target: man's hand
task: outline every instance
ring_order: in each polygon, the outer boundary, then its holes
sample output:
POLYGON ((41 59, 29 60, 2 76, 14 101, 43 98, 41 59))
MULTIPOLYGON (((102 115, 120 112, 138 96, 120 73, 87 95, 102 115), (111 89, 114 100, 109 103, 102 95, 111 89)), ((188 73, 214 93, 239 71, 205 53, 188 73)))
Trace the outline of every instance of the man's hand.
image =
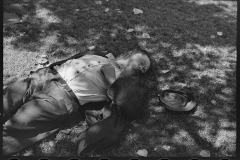
POLYGON ((115 58, 112 53, 109 53, 105 56, 107 56, 109 60, 114 61, 115 61, 115 58))
POLYGON ((101 67, 101 71, 104 75, 106 79, 109 83, 110 86, 116 79, 116 76, 114 66, 113 65, 109 63, 110 64, 105 64, 101 67))

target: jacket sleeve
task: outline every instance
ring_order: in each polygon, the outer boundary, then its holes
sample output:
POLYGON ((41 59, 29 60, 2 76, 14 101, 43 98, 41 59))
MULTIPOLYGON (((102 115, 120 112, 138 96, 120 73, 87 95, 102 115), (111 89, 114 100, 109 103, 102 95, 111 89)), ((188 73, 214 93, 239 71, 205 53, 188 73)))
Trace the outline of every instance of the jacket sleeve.
POLYGON ((122 115, 119 107, 111 102, 108 102, 110 103, 106 104, 104 109, 103 116, 103 120, 95 123, 89 128, 81 134, 78 138, 79 145, 78 146, 78 153, 79 155, 86 154, 90 154, 101 149, 105 149, 107 147, 111 145, 118 140, 119 137, 126 124, 126 123, 123 116, 122 115))
POLYGON ((52 70, 53 66, 58 65, 60 65, 71 59, 76 59, 81 57, 85 55, 97 55, 106 57, 105 56, 107 55, 108 51, 84 51, 86 52, 75 54, 77 55, 71 56, 71 57, 64 60, 63 60, 56 62, 53 63, 49 65, 49 66, 52 70))

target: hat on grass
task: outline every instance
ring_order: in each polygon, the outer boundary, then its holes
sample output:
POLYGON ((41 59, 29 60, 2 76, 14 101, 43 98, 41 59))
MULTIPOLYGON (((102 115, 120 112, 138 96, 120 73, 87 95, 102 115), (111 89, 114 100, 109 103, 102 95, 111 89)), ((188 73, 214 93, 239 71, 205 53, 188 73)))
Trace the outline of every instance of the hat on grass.
POLYGON ((158 96, 160 104, 161 104, 166 108, 173 111, 189 111, 195 109, 197 105, 194 99, 193 95, 187 92, 176 90, 163 90, 158 96))

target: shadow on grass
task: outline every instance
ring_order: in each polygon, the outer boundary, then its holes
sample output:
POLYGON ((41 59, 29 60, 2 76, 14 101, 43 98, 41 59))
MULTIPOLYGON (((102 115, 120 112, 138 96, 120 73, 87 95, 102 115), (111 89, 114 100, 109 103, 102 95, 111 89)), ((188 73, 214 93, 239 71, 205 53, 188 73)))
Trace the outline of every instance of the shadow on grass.
MULTIPOLYGON (((96 46, 97 49, 110 51, 116 56, 124 52, 140 47, 150 51, 155 60, 157 69, 154 71, 155 75, 148 75, 149 102, 149 113, 143 118, 137 121, 142 125, 135 127, 132 123, 124 133, 120 143, 107 151, 114 156, 136 156, 137 149, 148 148, 151 156, 197 156, 200 149, 209 150, 212 156, 234 156, 236 149, 234 132, 236 128, 236 106, 235 102, 236 74, 235 64, 236 60, 235 46, 236 42, 236 18, 224 10, 228 4, 219 3, 199 4, 195 2, 167 0, 155 0, 146 2, 142 0, 122 0, 102 1, 102 5, 97 5, 92 1, 49 0, 31 2, 31 8, 20 10, 13 10, 29 17, 25 22, 4 28, 4 36, 13 36, 17 38, 11 43, 17 48, 29 50, 39 50, 42 38, 57 32, 57 39, 46 52, 53 58, 66 58, 73 53, 66 52, 63 48, 72 48, 80 52, 91 46, 96 46), (157 103, 156 93, 164 89, 182 89, 193 93, 199 106, 195 113, 183 116, 169 113, 157 103), (45 17, 38 14, 51 16, 60 20, 47 23, 45 17), (136 15, 132 13, 133 8, 143 9, 143 14, 136 15), (151 38, 141 38, 143 32, 148 32, 151 38), (132 134, 137 137, 129 142, 126 137, 132 134), (163 149, 163 145, 168 145, 175 149, 163 149), (182 133, 180 142, 174 139, 182 133), (130 28, 135 28, 134 32, 126 32, 130 28), (27 33, 21 37, 17 36, 23 32, 27 33), (218 36, 216 32, 222 32, 223 36, 218 36), (39 36, 43 29, 45 36, 39 36), (169 72, 163 73, 163 69, 169 72)), ((6 10, 11 12, 10 4, 18 2, 9 1, 6 5, 6 10)))
POLYGON ((136 35, 132 34, 127 34, 123 29, 133 28, 137 25, 143 26, 148 33, 155 38, 156 43, 162 42, 174 44, 179 48, 185 48, 186 43, 193 43, 203 45, 235 45, 235 41, 232 36, 236 33, 235 22, 230 20, 235 18, 229 15, 226 17, 216 15, 224 10, 214 4, 196 5, 193 1, 192 3, 181 1, 154 1, 146 3, 143 1, 121 1, 117 0, 108 2, 103 1, 103 5, 97 5, 90 1, 73 1, 65 0, 60 2, 52 0, 53 1, 34 1, 27 3, 29 5, 24 5, 20 2, 11 1, 5 2, 5 11, 11 11, 13 7, 17 13, 23 14, 25 13, 27 18, 20 24, 6 27, 4 33, 8 35, 18 36, 19 33, 24 32, 24 36, 18 38, 14 44, 17 47, 25 47, 17 44, 21 42, 27 44, 34 42, 40 46, 42 43, 37 43, 42 38, 40 34, 43 29, 47 35, 55 30, 64 37, 58 37, 59 43, 68 44, 67 37, 72 37, 80 41, 82 41, 87 38, 91 41, 96 41, 95 44, 101 49, 106 49, 118 54, 136 47, 136 43, 130 39, 136 35), (133 15, 132 9, 135 7, 144 10, 144 14, 140 15, 133 15), (210 35, 215 33, 222 30, 223 34, 221 38, 210 39, 210 35), (61 21, 55 21, 46 23, 46 16, 53 15, 61 21), (106 7, 110 9, 108 12, 105 11, 106 7), (99 34, 99 37, 93 37, 99 34))

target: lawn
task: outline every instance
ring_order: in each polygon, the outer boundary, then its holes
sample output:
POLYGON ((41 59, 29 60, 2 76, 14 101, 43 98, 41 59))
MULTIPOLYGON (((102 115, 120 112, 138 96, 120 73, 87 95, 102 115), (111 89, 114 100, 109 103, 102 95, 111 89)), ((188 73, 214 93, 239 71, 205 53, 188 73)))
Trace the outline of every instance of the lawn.
MULTIPOLYGON (((88 0, 58 0, 5 0, 3 4, 4 12, 13 12, 19 15, 22 19, 21 23, 10 25, 3 27, 3 88, 20 77, 26 76, 30 71, 36 69, 39 56, 46 54, 50 63, 67 58, 77 53, 91 49, 100 50, 107 50, 116 56, 133 49, 140 47, 150 52, 156 63, 155 70, 147 75, 148 85, 148 111, 145 116, 129 124, 122 134, 118 142, 113 146, 101 152, 91 154, 90 157, 140 157, 136 154, 139 149, 147 149, 149 157, 198 157, 202 156, 221 157, 231 157, 236 156, 236 69, 237 1, 175 0, 104 0, 100 1, 88 0), (157 93, 165 89, 181 89, 193 93, 198 104, 197 110, 192 114, 173 113, 169 112, 158 103, 157 93), (134 14, 133 8, 141 9, 144 13, 134 14)), ((58 156, 77 157, 77 146, 76 137, 88 127, 78 118, 64 130, 15 155, 18 156, 58 156)))

